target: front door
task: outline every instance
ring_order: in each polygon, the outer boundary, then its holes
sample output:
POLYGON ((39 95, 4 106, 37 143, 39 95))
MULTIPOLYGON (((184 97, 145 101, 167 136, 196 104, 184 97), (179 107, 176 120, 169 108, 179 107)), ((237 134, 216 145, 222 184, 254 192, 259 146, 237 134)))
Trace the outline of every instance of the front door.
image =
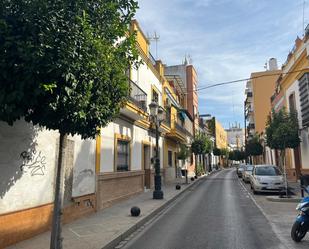
POLYGON ((299 146, 293 150, 294 152, 294 162, 296 174, 297 179, 299 179, 301 171, 301 157, 300 150, 299 146))

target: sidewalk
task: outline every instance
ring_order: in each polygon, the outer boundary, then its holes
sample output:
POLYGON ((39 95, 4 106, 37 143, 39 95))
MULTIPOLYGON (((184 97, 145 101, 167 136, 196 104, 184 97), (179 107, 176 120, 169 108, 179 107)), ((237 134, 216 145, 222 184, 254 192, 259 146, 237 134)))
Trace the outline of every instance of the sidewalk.
MULTIPOLYGON (((62 227, 63 245, 63 249, 90 249, 113 248, 122 240, 128 236, 153 217, 169 204, 183 193, 190 187, 199 182, 202 177, 201 177, 193 182, 189 179, 189 184, 185 184, 185 179, 176 179, 174 183, 164 186, 163 185, 164 199, 162 200, 152 200, 152 190, 149 190, 120 203, 91 215, 77 220, 62 227), (138 206, 141 210, 141 215, 138 217, 132 217, 130 214, 130 210, 132 206, 138 206), (179 182, 181 185, 181 190, 176 190, 174 186, 179 182)), ((48 231, 30 239, 11 246, 7 249, 45 249, 49 248, 50 238, 50 231, 48 231)))
MULTIPOLYGON (((302 242, 297 244, 293 242, 290 235, 291 229, 296 217, 298 212, 295 210, 297 203, 288 202, 284 201, 269 201, 269 197, 275 198, 275 195, 271 196, 264 194, 253 195, 249 184, 243 184, 247 190, 249 195, 256 202, 257 208, 261 210, 271 225, 273 230, 277 235, 281 241, 285 244, 288 249, 309 249, 309 239, 308 235, 304 238, 302 242)), ((298 188, 297 183, 289 183, 289 186, 293 189, 291 189, 295 194, 295 198, 300 197, 300 188, 298 188)))
MULTIPOLYGON (((292 202, 297 203, 301 201, 302 199, 301 194, 301 190, 300 183, 298 182, 288 182, 288 189, 290 196, 290 198, 280 198, 280 196, 269 196, 265 198, 269 201, 278 202, 292 202)), ((305 194, 306 196, 306 193, 305 194)))

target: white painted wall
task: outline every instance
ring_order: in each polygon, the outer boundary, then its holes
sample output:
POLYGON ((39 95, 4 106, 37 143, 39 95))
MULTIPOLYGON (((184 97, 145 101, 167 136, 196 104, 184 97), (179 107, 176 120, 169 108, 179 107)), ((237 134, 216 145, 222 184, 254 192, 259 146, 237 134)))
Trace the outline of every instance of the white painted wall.
POLYGON ((0 187, 0 214, 33 207, 52 202, 53 198, 54 172, 55 172, 56 141, 59 134, 55 131, 50 131, 41 129, 23 121, 17 121, 14 126, 10 126, 0 121, 0 187), (25 157, 29 156, 28 160, 23 159, 22 152, 25 157))
POLYGON ((72 196, 75 197, 95 193, 95 161, 96 141, 93 139, 82 140, 80 136, 75 136, 72 138, 74 141, 74 156, 73 179, 73 183, 72 196))
MULTIPOLYGON (((22 120, 15 122, 14 126, 9 126, 1 121, 0 124, 0 201, 0 214, 34 207, 53 202, 53 197, 55 174, 57 161, 58 149, 57 144, 59 137, 58 131, 48 130, 34 126, 22 120)), ((81 136, 67 137, 74 141, 73 175, 72 196, 79 196, 94 193, 95 189, 95 140, 81 140, 81 136)))
MULTIPOLYGON (((147 65, 145 62, 143 65, 142 63, 138 69, 132 69, 131 74, 131 80, 137 84, 141 89, 147 93, 147 108, 149 107, 148 106, 151 102, 152 92, 152 88, 151 90, 152 85, 156 87, 154 88, 159 91, 159 105, 163 106, 162 105, 162 85, 159 80, 153 72, 147 65)), ((141 57, 138 59, 142 59, 141 57)))
MULTIPOLYGON (((118 117, 116 120, 101 130, 101 159, 100 172, 105 173, 110 172, 114 172, 114 152, 115 154, 114 142, 115 134, 125 135, 131 138, 131 144, 132 142, 131 150, 131 170, 141 170, 142 164, 142 142, 147 141, 151 143, 151 157, 153 157, 153 148, 155 145, 155 139, 154 134, 149 134, 147 130, 134 125, 118 117)), ((161 168, 163 164, 163 141, 161 137, 159 138, 160 156, 161 168)))

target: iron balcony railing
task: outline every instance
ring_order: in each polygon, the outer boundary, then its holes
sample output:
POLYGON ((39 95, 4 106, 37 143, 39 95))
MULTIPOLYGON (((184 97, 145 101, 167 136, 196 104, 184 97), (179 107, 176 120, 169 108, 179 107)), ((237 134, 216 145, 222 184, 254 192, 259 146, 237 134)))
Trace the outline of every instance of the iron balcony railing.
POLYGON ((150 52, 149 53, 149 58, 153 66, 154 65, 156 64, 156 60, 150 52))
POLYGON ((166 111, 165 114, 165 120, 164 118, 163 123, 169 127, 171 127, 171 116, 170 112, 166 111))
POLYGON ((188 134, 190 133, 186 130, 188 129, 184 129, 186 128, 184 127, 176 122, 175 121, 175 126, 177 130, 187 135, 188 134))
POLYGON ((129 78, 130 90, 129 100, 137 106, 144 110, 146 113, 147 111, 147 94, 135 83, 130 79, 129 78))

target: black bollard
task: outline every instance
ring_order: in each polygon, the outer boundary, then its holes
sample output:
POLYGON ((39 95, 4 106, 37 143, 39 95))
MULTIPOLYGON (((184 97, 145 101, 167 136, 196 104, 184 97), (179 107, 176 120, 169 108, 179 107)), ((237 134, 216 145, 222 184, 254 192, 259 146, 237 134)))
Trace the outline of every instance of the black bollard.
POLYGON ((140 215, 140 211, 141 212, 139 207, 135 206, 131 208, 131 215, 134 217, 136 217, 140 215))

